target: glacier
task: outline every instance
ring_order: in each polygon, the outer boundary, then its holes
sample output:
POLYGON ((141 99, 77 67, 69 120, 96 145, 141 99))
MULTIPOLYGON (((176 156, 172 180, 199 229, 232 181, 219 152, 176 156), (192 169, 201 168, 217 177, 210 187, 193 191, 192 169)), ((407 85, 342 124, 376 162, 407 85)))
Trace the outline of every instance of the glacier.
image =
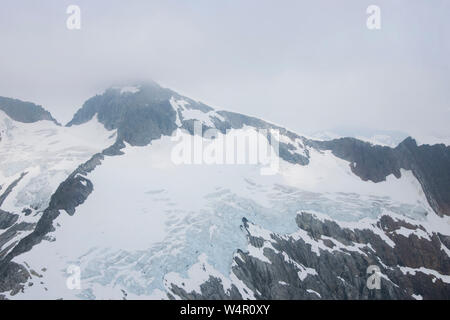
MULTIPOLYGON (((353 163, 339 157, 329 149, 321 149, 306 138, 258 119, 212 109, 202 104, 152 85, 114 88, 89 100, 65 128, 47 119, 27 124, 13 120, 0 110, 0 178, 2 191, 14 186, 1 205, 2 210, 19 214, 18 223, 25 222, 35 227, 62 182, 81 176, 80 184, 87 188, 93 185, 93 191, 77 203, 75 212, 59 209, 59 215, 52 222, 53 230, 31 249, 13 257, 12 262, 24 266, 31 275, 19 292, 4 292, 7 299, 180 299, 186 297, 174 289, 174 285, 188 292, 201 293, 201 285, 212 277, 219 280, 225 291, 236 287, 241 297, 251 299, 262 296, 261 292, 251 288, 233 272, 239 262, 255 260, 262 264, 273 265, 273 255, 279 255, 286 264, 295 269, 296 278, 305 283, 311 278, 319 275, 318 270, 298 261, 286 251, 275 248, 277 241, 304 241, 315 256, 325 252, 355 252, 363 256, 373 249, 370 243, 344 244, 325 234, 318 240, 298 226, 299 214, 312 214, 316 220, 324 223, 330 219, 346 230, 364 230, 375 234, 391 249, 397 245, 388 235, 416 238, 431 242, 432 234, 450 235, 450 217, 438 215, 430 205, 421 184, 412 171, 401 168, 375 183, 369 179, 364 180, 352 170, 353 163), (242 136, 262 128, 280 131, 279 171, 273 175, 261 175, 262 164, 176 164, 171 157, 176 144, 173 137, 178 135, 192 137, 193 120, 208 128, 219 128, 222 135, 242 136), (81 267, 81 289, 69 289, 67 285, 71 266, 81 267), (380 229, 378 218, 387 216, 405 224, 391 232, 380 229), (90 170, 77 170, 90 161, 95 164, 90 170), (134 132, 135 121, 145 130, 134 132), (421 227, 410 229, 408 224, 421 227)), ((32 228, 19 232, 2 246, 4 256, 21 240, 32 232, 32 228)), ((310 287, 305 291, 310 297, 321 298, 324 293, 310 287)), ((426 268, 421 270, 445 280, 447 276, 426 268)), ((448 258, 450 250, 441 242, 442 250, 448 258)), ((196 136, 205 146, 212 140, 196 136)), ((285 280, 279 280, 279 286, 290 286, 285 280)), ((402 269, 409 275, 414 269, 402 269)), ((267 136, 267 150, 271 141, 267 136)))
POLYGON ((167 298, 165 281, 192 278, 193 269, 201 260, 209 266, 211 274, 219 274, 224 281, 229 281, 232 258, 237 249, 247 250, 247 240, 241 229, 242 218, 246 217, 263 228, 282 234, 294 233, 298 227, 292 222, 299 211, 316 212, 340 221, 357 224, 367 218, 374 219, 386 211, 423 222, 435 214, 428 205, 418 182, 410 172, 404 170, 400 179, 390 175, 385 182, 377 183, 363 181, 351 173, 348 162, 335 157, 329 152, 311 151, 311 163, 307 166, 295 165, 280 159, 281 167, 279 174, 272 176, 261 176, 257 165, 176 165, 171 162, 170 154, 174 144, 170 137, 165 136, 144 147, 126 145, 121 156, 107 157, 104 162, 86 177, 94 183, 94 191, 72 217, 64 213, 55 221, 58 226, 51 236, 54 241, 43 242, 30 251, 15 258, 15 262, 26 263, 34 270, 44 270, 38 283, 26 288, 20 298, 82 298, 86 299, 119 298, 126 292, 128 298, 167 298), (65 287, 66 269, 71 264, 81 266, 82 290, 69 290, 65 287), (41 256, 49 257, 42 262, 41 256))

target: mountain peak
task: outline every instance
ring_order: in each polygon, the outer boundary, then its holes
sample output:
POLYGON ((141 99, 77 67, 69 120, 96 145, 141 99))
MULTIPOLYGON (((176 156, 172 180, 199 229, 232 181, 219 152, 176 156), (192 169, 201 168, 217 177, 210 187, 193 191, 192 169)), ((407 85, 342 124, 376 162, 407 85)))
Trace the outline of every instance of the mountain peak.
POLYGON ((126 141, 133 145, 146 145, 152 140, 161 136, 161 134, 167 135, 171 134, 176 127, 175 123, 176 113, 170 103, 170 98, 177 94, 169 89, 163 88, 153 81, 148 81, 143 83, 128 85, 111 87, 101 94, 88 99, 76 113, 67 126, 78 125, 89 121, 96 115, 99 122, 103 124, 107 130, 118 129, 118 139, 126 141))

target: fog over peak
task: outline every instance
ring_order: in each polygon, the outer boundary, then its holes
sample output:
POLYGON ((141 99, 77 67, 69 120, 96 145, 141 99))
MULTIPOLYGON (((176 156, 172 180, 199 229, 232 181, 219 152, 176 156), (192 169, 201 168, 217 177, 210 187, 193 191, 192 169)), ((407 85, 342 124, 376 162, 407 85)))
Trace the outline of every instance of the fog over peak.
POLYGON ((44 107, 60 122, 66 123, 88 98, 112 86, 121 86, 152 80, 181 94, 215 107, 257 116, 279 124, 301 133, 318 131, 336 127, 360 127, 407 132, 412 135, 450 136, 450 91, 447 86, 450 81, 450 21, 448 17, 450 3, 444 0, 428 1, 376 1, 381 10, 381 29, 374 31, 366 28, 367 8, 373 2, 356 0, 340 3, 328 1, 287 1, 280 4, 269 1, 131 1, 20 1, 4 0, 0 12, 0 95, 31 101, 44 107), (66 9, 73 3, 81 8, 81 30, 67 30, 66 25, 66 9))

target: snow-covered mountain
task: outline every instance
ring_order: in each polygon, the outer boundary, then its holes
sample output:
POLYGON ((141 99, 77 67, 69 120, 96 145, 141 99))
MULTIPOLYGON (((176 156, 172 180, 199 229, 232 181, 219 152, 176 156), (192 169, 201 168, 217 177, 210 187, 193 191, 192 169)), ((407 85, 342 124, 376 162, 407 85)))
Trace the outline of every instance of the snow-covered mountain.
MULTIPOLYGON (((375 145, 388 146, 394 148, 411 135, 401 131, 385 130, 380 130, 365 128, 342 128, 338 127, 329 130, 314 132, 308 135, 311 139, 318 140, 331 140, 348 137, 351 137, 374 144, 375 145)), ((436 144, 444 144, 448 146, 450 145, 450 137, 446 136, 423 134, 415 134, 414 139, 418 145, 427 144, 431 145, 436 144)))
POLYGON ((0 296, 9 299, 110 299, 321 299, 391 299, 450 298, 450 147, 443 145, 418 145, 409 137, 393 148, 373 144, 352 138, 314 140, 259 119, 236 113, 217 110, 153 83, 146 83, 135 86, 114 87, 88 100, 64 128, 40 107, 9 99, 0 100, 0 296), (269 150, 276 144, 279 148, 276 174, 262 175, 263 163, 225 164, 181 164, 173 161, 174 151, 181 138, 205 146, 228 138, 235 139, 244 136, 258 136, 261 148, 269 150), (369 266, 379 267, 380 289, 370 289, 367 284, 369 266), (67 286, 73 267, 80 268, 81 288, 67 286), (195 129, 199 122, 201 129, 217 129, 215 138, 198 135, 195 129))

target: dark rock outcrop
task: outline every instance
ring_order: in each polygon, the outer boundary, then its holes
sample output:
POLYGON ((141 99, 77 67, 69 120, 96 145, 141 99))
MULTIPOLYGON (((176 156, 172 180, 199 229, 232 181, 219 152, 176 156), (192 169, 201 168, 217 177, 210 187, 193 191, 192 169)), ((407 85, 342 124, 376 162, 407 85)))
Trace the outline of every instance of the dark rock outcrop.
POLYGON ((377 182, 384 181, 388 175, 392 174, 399 179, 401 175, 400 169, 411 170, 420 183, 430 205, 440 215, 450 215, 450 147, 443 144, 429 145, 422 145, 418 146, 415 140, 409 137, 402 142, 395 148, 374 145, 352 138, 344 138, 327 141, 308 141, 309 145, 324 150, 331 150, 334 155, 350 162, 351 170, 363 180, 377 182))
POLYGON ((3 230, 8 228, 14 224, 18 219, 18 215, 5 211, 0 209, 0 230, 3 230))
POLYGON ((73 215, 77 206, 83 203, 93 190, 93 185, 91 181, 84 177, 90 172, 100 165, 105 156, 119 155, 121 153, 120 149, 124 147, 124 143, 116 143, 100 153, 94 155, 89 160, 82 164, 64 181, 59 186, 51 198, 49 205, 44 211, 37 224, 32 224, 23 222, 14 225, 0 235, 0 292, 11 291, 16 293, 22 288, 23 284, 28 278, 23 276, 24 267, 16 264, 12 262, 13 258, 32 249, 37 244, 44 240, 50 232, 54 231, 53 221, 61 214, 61 210, 66 211, 68 215, 73 215), (20 231, 29 231, 33 231, 16 243, 13 243, 5 248, 1 247, 10 240, 20 231), (14 284, 14 280, 18 280, 14 284), (4 290, 1 288, 9 288, 4 290))
MULTIPOLYGON (((163 135, 171 135, 177 127, 176 122, 177 114, 180 120, 182 128, 194 135, 194 119, 184 119, 181 111, 175 111, 170 102, 171 98, 180 99, 189 103, 185 105, 185 109, 197 110, 206 114, 214 109, 202 103, 180 95, 172 90, 164 88, 153 82, 148 82, 139 85, 139 91, 132 93, 121 93, 120 88, 110 88, 101 95, 97 95, 85 102, 81 109, 77 111, 67 126, 78 125, 90 120, 97 114, 98 119, 108 130, 117 129, 117 142, 126 142, 135 146, 145 146, 155 139, 159 139, 163 135)), ((304 138, 283 128, 256 118, 237 113, 225 111, 216 112, 222 119, 213 116, 211 120, 217 130, 223 133, 230 129, 241 129, 246 125, 261 129, 277 129, 282 134, 294 139, 304 140, 304 138)), ((308 157, 291 151, 293 146, 279 141, 279 156, 289 162, 304 165, 309 163, 308 157)), ((203 130, 210 129, 207 125, 202 125, 203 130)), ((270 142, 270 133, 267 138, 270 142)))
MULTIPOLYGON (((28 272, 26 268, 19 264, 13 262, 9 262, 6 266, 6 272, 4 272, 0 281, 0 292, 10 292, 11 295, 15 295, 23 289, 23 284, 30 278, 30 274, 28 272)), ((0 300, 2 300, 1 294, 0 296, 0 300)))
POLYGON ((155 84, 151 83, 149 84, 141 85, 139 91, 135 93, 124 93, 123 95, 119 89, 108 89, 104 94, 96 96, 86 101, 82 108, 78 110, 67 126, 82 124, 90 120, 96 113, 99 122, 103 124, 107 130, 117 129, 117 140, 127 142, 132 145, 143 146, 164 135, 170 135, 176 128, 175 122, 176 114, 170 103, 170 98, 173 93, 171 90, 162 88, 155 84))
POLYGON ((31 123, 36 122, 42 120, 46 120, 53 121, 56 125, 58 122, 54 119, 50 113, 41 106, 30 102, 25 102, 17 99, 13 99, 4 97, 0 97, 0 110, 4 111, 11 119, 21 122, 26 123, 31 123))
MULTIPOLYGON (((243 227, 248 235, 248 245, 263 250, 263 254, 270 262, 263 261, 247 252, 238 250, 234 257, 231 272, 252 291, 256 299, 412 299, 419 296, 425 299, 450 299, 450 284, 432 274, 436 272, 448 278, 450 271, 450 259, 441 246, 445 243, 439 239, 443 235, 426 233, 421 226, 411 224, 401 220, 395 220, 389 216, 382 216, 377 223, 368 228, 354 229, 343 228, 333 221, 329 220, 322 221, 307 212, 297 215, 296 221, 302 236, 270 234, 270 238, 264 238, 260 235, 254 235, 251 230, 253 225, 244 218, 243 227), (376 266, 379 270, 380 287, 369 289, 367 282, 372 273, 368 273, 369 266, 376 266), (407 236, 393 232, 402 227, 408 228, 413 231, 419 229, 428 235, 429 239, 419 237, 413 233, 407 236), (387 238, 393 243, 388 243, 387 238)), ((177 284, 172 285, 171 293, 185 299, 242 298, 233 284, 231 290, 225 291, 218 278, 212 277, 201 285, 201 293, 187 291, 177 284)))

